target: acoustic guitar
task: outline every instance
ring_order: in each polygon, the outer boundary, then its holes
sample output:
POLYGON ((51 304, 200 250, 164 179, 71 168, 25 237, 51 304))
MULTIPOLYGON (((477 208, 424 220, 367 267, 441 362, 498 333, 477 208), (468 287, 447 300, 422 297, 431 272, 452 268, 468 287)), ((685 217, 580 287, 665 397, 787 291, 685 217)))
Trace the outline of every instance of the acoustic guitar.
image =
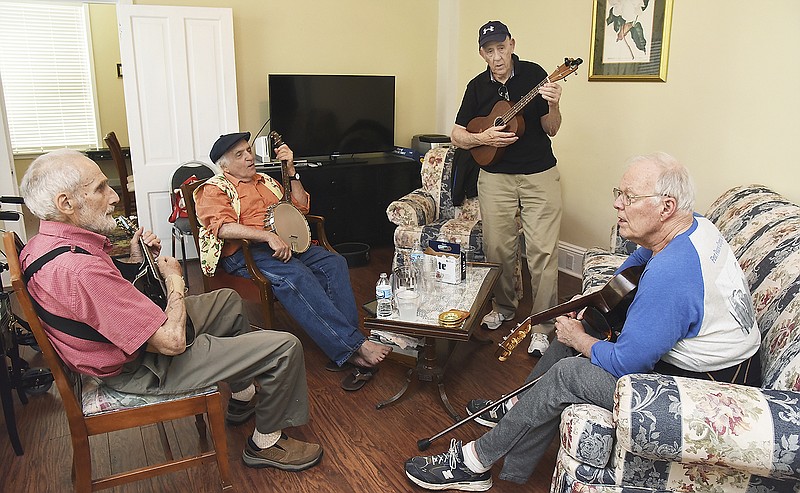
POLYGON ((500 344, 495 354, 501 362, 506 360, 519 343, 528 335, 532 327, 545 321, 567 313, 585 308, 584 317, 587 327, 587 333, 601 340, 613 340, 624 324, 625 316, 635 294, 639 280, 644 269, 644 264, 627 268, 610 279, 600 290, 564 303, 530 316, 516 327, 500 344))
MULTIPOLYGON (((308 250, 311 244, 311 233, 306 217, 291 203, 291 178, 288 173, 288 161, 281 161, 281 171, 284 194, 277 204, 269 205, 264 222, 266 229, 276 234, 288 244, 294 253, 302 253, 308 250)), ((271 131, 269 135, 273 148, 280 147, 283 143, 282 138, 276 131, 271 131)))
MULTIPOLYGON (((522 98, 513 105, 508 101, 502 100, 495 104, 489 115, 472 119, 465 129, 471 133, 478 133, 495 126, 506 127, 507 131, 513 132, 518 136, 523 136, 525 129, 524 119, 520 113, 538 94, 543 85, 563 79, 575 72, 583 59, 565 58, 565 62, 561 65, 551 74, 543 80, 522 98)), ((470 152, 477 163, 481 166, 489 166, 499 161, 504 153, 506 147, 496 147, 483 145, 472 148, 470 152)))

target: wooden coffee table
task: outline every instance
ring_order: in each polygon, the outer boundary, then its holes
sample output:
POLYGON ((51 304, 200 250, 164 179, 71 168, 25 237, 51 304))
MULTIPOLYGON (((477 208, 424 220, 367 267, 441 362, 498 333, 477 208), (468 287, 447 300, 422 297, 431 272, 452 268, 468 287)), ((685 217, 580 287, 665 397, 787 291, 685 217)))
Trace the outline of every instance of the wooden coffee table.
POLYGON ((458 422, 461 418, 449 402, 444 386, 444 379, 447 362, 457 342, 467 341, 471 339, 487 344, 492 342, 474 337, 473 332, 480 324, 481 310, 491 297, 495 285, 500 275, 501 268, 498 264, 484 263, 472 263, 474 276, 464 285, 450 285, 438 283, 437 295, 431 300, 425 302, 417 320, 412 322, 397 319, 395 314, 390 318, 365 318, 364 325, 365 329, 391 332, 423 339, 425 345, 417 358, 416 365, 407 372, 405 385, 393 396, 376 404, 376 408, 380 409, 399 400, 408 391, 415 371, 419 381, 437 383, 442 404, 453 419, 458 422), (452 328, 440 326, 437 319, 439 313, 453 308, 470 312, 460 327, 452 328), (446 354, 440 355, 436 348, 438 340, 444 340, 449 342, 446 354))

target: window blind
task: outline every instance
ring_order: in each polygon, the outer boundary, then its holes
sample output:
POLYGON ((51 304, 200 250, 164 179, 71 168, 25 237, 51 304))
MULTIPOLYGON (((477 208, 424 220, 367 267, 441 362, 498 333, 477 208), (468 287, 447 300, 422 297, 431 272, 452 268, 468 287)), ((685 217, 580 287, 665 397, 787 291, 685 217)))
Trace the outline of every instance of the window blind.
POLYGON ((80 4, 15 3, 2 1, 0 5, 0 75, 3 85, 12 149, 16 153, 33 152, 65 147, 78 148, 94 147, 98 145, 96 113, 89 56, 89 41, 85 12, 80 4))

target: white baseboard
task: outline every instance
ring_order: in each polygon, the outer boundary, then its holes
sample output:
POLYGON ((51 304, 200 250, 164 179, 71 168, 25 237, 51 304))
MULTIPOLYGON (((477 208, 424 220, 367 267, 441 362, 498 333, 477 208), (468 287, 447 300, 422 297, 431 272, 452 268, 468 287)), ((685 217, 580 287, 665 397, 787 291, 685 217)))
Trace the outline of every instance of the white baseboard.
POLYGON ((559 244, 559 256, 558 261, 559 271, 579 279, 582 278, 582 271, 583 257, 586 249, 566 242, 560 241, 559 244))

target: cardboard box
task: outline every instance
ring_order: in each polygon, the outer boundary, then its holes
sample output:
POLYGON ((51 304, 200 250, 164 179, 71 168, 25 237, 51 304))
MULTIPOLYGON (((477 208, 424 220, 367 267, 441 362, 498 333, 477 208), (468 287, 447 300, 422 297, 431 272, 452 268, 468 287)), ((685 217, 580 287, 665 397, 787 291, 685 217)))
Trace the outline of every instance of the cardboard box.
POLYGON ((441 241, 431 240, 424 254, 434 257, 436 264, 437 279, 443 282, 454 284, 460 284, 466 277, 466 265, 465 256, 459 244, 441 241))

